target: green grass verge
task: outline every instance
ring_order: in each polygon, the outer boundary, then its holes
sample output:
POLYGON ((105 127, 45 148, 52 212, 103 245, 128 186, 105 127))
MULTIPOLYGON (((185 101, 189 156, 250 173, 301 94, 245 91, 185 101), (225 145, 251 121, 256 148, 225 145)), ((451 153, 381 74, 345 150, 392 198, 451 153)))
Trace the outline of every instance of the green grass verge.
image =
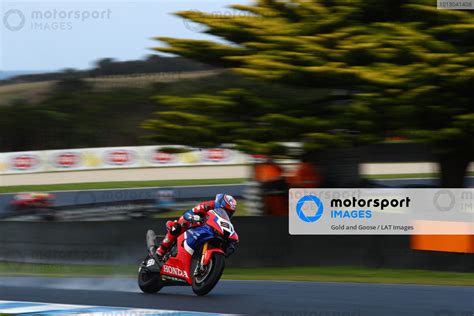
MULTIPOLYGON (((82 183, 55 184, 49 185, 35 185, 13 186, 0 186, 0 193, 26 192, 31 191, 52 191, 75 190, 100 189, 118 189, 125 188, 148 187, 173 186, 200 185, 238 184, 244 183, 248 180, 244 178, 234 178, 230 179, 203 179, 181 180, 167 180, 145 181, 128 181, 106 182, 82 183)), ((439 177, 439 174, 433 173, 419 173, 417 174, 394 174, 372 175, 363 175, 364 178, 369 179, 377 179, 381 180, 386 179, 391 179, 410 178, 414 179, 419 178, 435 178, 439 177)), ((468 172, 466 176, 474 176, 474 172, 468 172)))
MULTIPOLYGON (((415 174, 390 174, 368 175, 363 175, 361 176, 367 179, 379 180, 390 179, 397 179, 408 178, 412 179, 425 178, 439 178, 441 174, 437 173, 419 173, 415 174)), ((469 172, 465 175, 468 176, 474 176, 474 172, 469 172)))
POLYGON ((0 193, 24 192, 33 191, 51 191, 74 190, 99 189, 103 189, 147 187, 174 186, 201 185, 235 184, 243 183, 248 180, 242 178, 235 178, 231 179, 207 179, 185 180, 168 180, 146 181, 129 181, 85 183, 58 184, 48 185, 36 185, 14 186, 0 186, 0 193))
MULTIPOLYGON (((406 269, 382 269, 351 267, 289 267, 287 268, 226 268, 222 278, 236 280, 277 280, 300 281, 345 282, 376 283, 403 284, 461 285, 466 286, 474 286, 474 273, 448 272, 406 269)), ((137 266, 133 265, 104 266, 60 265, 28 264, 18 264, 0 263, 0 276, 38 276, 61 277, 136 277, 137 266)))
POLYGON ((288 268, 270 268, 248 269, 227 269, 224 277, 228 279, 243 280, 253 279, 258 280, 282 280, 305 281, 340 282, 373 283, 404 284, 422 284, 445 285, 457 285, 474 286, 474 273, 448 272, 408 269, 383 269, 352 267, 292 267, 288 268))

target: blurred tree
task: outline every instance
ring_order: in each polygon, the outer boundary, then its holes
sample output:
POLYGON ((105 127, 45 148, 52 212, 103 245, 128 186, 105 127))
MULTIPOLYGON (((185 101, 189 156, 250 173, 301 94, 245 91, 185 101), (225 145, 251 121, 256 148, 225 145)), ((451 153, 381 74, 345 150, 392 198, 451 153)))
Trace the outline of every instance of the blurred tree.
MULTIPOLYGON (((294 141, 304 135, 312 137, 311 133, 319 130, 323 134, 337 126, 354 127, 354 123, 343 116, 337 116, 342 112, 340 102, 348 96, 343 92, 338 93, 322 89, 299 89, 276 84, 264 84, 256 82, 248 82, 237 79, 232 82, 235 87, 226 89, 219 85, 220 90, 213 93, 192 94, 191 96, 160 96, 155 99, 161 104, 169 108, 156 113, 157 117, 146 121, 143 126, 148 129, 159 132, 155 133, 154 140, 162 143, 177 144, 184 144, 194 146, 211 146, 223 143, 237 143, 240 149, 256 153, 270 154, 276 152, 284 154, 280 145, 276 142, 294 141), (325 117, 324 121, 318 118, 325 117)), ((343 143, 342 137, 333 136, 337 142, 343 143)))
POLYGON ((406 135, 411 139, 429 143, 439 159, 443 187, 462 187, 466 167, 474 154, 474 117, 472 99, 474 53, 474 21, 472 12, 437 10, 432 0, 257 0, 254 5, 234 5, 233 8, 247 14, 228 16, 221 16, 191 11, 179 12, 178 16, 206 25, 206 33, 223 38, 225 42, 163 38, 156 38, 169 46, 155 48, 159 51, 175 54, 213 65, 227 67, 248 77, 304 88, 323 88, 345 91, 351 95, 350 102, 317 102, 294 108, 292 99, 286 97, 287 107, 256 98, 243 91, 227 90, 211 95, 198 95, 187 98, 162 97, 160 100, 172 108, 168 111, 158 113, 157 119, 148 121, 145 126, 157 131, 161 140, 172 142, 180 141, 217 143, 238 140, 241 144, 262 146, 277 141, 305 141, 308 151, 322 146, 349 145, 356 139, 344 130, 355 128, 361 132, 359 140, 371 140, 396 135, 406 135), (222 113, 227 113, 227 119, 223 120, 222 113), (353 126, 340 126, 348 122, 353 126))
POLYGON ((98 75, 103 75, 101 76, 108 75, 112 75, 117 74, 116 69, 114 66, 115 61, 111 58, 104 58, 96 62, 96 67, 93 71, 98 75))

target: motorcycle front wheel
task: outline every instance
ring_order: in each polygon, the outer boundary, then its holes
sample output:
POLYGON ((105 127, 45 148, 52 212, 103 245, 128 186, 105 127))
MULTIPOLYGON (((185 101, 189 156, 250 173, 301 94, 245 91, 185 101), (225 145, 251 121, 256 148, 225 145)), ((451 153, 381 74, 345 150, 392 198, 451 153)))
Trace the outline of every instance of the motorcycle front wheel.
POLYGON ((206 295, 213 289, 220 279, 224 270, 225 264, 225 258, 223 254, 219 253, 214 253, 204 271, 201 272, 197 275, 193 276, 193 281, 192 288, 194 293, 200 296, 206 295))

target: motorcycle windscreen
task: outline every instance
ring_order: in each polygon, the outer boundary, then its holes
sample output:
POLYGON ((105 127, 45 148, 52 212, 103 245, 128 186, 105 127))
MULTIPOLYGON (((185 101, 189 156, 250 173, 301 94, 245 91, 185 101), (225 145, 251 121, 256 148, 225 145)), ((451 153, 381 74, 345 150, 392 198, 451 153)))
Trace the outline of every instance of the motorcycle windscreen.
POLYGON ((228 221, 230 221, 230 218, 228 213, 224 210, 220 208, 217 208, 213 210, 217 215, 228 221))

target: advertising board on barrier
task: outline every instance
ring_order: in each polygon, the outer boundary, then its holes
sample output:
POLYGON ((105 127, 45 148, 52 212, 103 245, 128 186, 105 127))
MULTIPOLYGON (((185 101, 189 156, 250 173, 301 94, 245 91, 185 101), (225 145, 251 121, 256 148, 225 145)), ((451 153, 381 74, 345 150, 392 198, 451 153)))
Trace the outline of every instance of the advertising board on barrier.
POLYGON ((24 152, 22 153, 14 153, 5 155, 3 165, 8 169, 14 172, 33 172, 41 167, 42 161, 39 155, 33 152, 24 152))
POLYGON ((50 159, 49 163, 51 164, 53 168, 62 170, 73 169, 77 168, 83 165, 84 161, 83 154, 79 151, 57 151, 59 152, 54 152, 50 155, 50 159))
POLYGON ((295 235, 323 235, 327 234, 346 235, 390 235, 401 234, 411 235, 415 234, 442 235, 474 234, 474 189, 464 189, 291 189, 289 193, 289 233, 295 235))
POLYGON ((246 164, 250 162, 249 157, 245 154, 234 150, 223 148, 198 149, 181 146, 170 146, 182 149, 175 153, 162 150, 165 146, 140 146, 134 147, 94 148, 38 151, 24 152, 0 153, 0 174, 9 174, 64 171, 73 170, 85 170, 119 168, 131 168, 204 165, 246 164))
POLYGON ((102 158, 106 165, 111 166, 134 166, 137 162, 137 154, 134 150, 126 149, 113 149, 109 150, 106 150, 102 158))
POLYGON ((171 164, 176 162, 178 158, 177 154, 165 152, 161 151, 160 148, 155 148, 151 150, 150 151, 148 155, 149 161, 150 163, 155 165, 156 164, 160 165, 161 164, 171 164))

